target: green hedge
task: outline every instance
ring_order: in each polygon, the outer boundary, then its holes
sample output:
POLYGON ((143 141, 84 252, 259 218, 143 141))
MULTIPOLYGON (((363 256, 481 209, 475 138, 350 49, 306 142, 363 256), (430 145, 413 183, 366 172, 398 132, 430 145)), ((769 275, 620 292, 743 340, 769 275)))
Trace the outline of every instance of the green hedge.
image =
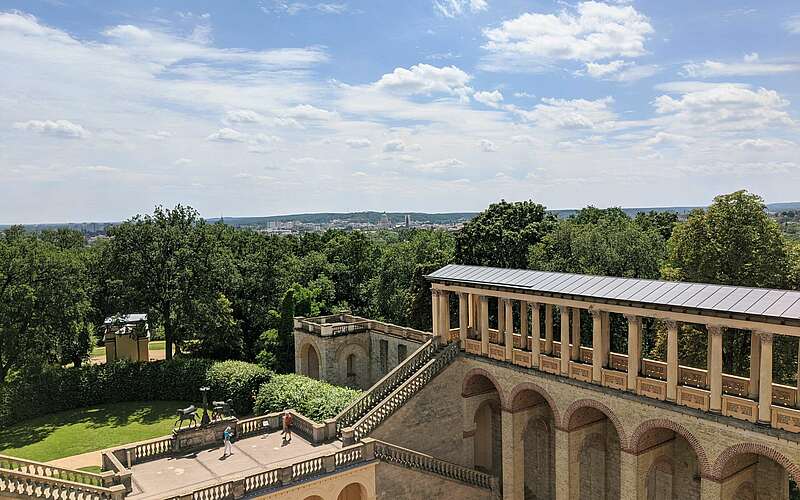
POLYGON ((256 365, 242 362, 215 362, 210 360, 189 358, 177 358, 172 360, 143 363, 118 362, 110 364, 88 365, 77 368, 52 367, 36 375, 17 376, 0 386, 0 426, 10 425, 30 418, 56 412, 107 403, 132 401, 177 400, 195 401, 198 406, 203 402, 199 387, 207 386, 211 388, 210 399, 233 399, 235 411, 241 415, 248 414, 252 408, 251 398, 256 392, 259 386, 270 379, 272 373, 256 365))
POLYGON ((300 375, 292 374, 274 375, 270 381, 262 385, 258 392, 254 410, 257 415, 270 413, 292 408, 304 415, 318 422, 334 417, 354 399, 361 394, 361 391, 333 385, 300 375))

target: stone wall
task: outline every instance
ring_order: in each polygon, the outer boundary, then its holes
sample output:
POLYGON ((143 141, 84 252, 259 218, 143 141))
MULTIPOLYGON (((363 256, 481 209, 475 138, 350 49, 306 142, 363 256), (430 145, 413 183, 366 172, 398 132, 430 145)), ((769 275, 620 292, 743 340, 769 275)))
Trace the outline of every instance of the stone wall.
POLYGON ((465 500, 489 500, 493 498, 492 493, 488 490, 449 480, 437 475, 430 474, 389 463, 379 462, 376 467, 376 479, 377 499, 382 500, 413 499, 438 500, 448 500, 452 499, 465 500))
POLYGON ((421 343, 401 338, 376 331, 369 331, 371 352, 369 361, 373 380, 373 384, 398 365, 401 361, 398 355, 400 345, 405 346, 406 350, 406 357, 410 356, 422 345, 421 343), (387 363, 388 370, 385 372, 381 369, 380 362, 380 345, 381 341, 385 341, 388 345, 387 354, 388 354, 387 363))

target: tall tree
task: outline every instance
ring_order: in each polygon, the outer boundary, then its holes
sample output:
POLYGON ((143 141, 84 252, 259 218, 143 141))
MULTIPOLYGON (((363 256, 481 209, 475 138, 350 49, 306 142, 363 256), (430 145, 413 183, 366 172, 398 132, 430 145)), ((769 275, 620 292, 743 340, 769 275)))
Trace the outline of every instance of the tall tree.
POLYGON ((545 207, 532 201, 514 202, 509 203, 503 200, 490 206, 464 225, 456 235, 455 257, 456 263, 515 268, 525 268, 527 264, 527 256, 529 247, 539 242, 542 238, 556 227, 556 219, 554 215, 547 213, 545 207))

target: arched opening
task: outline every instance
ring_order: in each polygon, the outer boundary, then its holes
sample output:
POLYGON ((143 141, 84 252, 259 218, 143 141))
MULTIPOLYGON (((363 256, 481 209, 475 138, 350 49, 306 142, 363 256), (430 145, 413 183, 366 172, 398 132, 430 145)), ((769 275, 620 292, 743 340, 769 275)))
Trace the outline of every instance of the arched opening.
POLYGON ((523 488, 525 500, 550 500, 555 498, 555 420, 553 411, 545 398, 537 391, 530 389, 523 389, 514 396, 512 403, 512 410, 515 426, 522 429, 521 437, 522 445, 521 456, 514 458, 523 462, 523 488))
POLYGON ((789 495, 793 485, 791 478, 785 467, 776 461, 762 454, 750 453, 740 453, 731 457, 726 461, 721 470, 722 488, 722 497, 738 500, 783 500, 796 497, 789 495))
POLYGON ((568 421, 570 464, 570 487, 571 497, 583 500, 608 500, 620 498, 620 438, 613 423, 606 414, 594 407, 581 407, 572 413, 568 421))
POLYGON ((302 354, 302 374, 314 379, 320 379, 319 355, 314 345, 309 343, 304 346, 302 354))
POLYGON ((347 357, 346 362, 346 374, 348 378, 355 377, 356 375, 354 367, 355 363, 355 354, 350 353, 347 357))
POLYGON ((360 483, 351 483, 344 488, 340 493, 337 498, 337 500, 366 500, 366 496, 365 489, 360 483))
POLYGON ((303 500, 322 500, 324 499, 320 496, 318 495, 314 495, 312 496, 307 497, 303 500))
POLYGON ((637 470, 641 489, 647 500, 700 499, 700 463, 696 452, 687 439, 671 429, 659 427, 655 427, 641 434, 634 445, 637 457, 637 470))
POLYGON ((477 469, 502 478, 502 432, 500 395, 494 383, 486 376, 482 374, 474 374, 465 379, 462 390, 462 394, 465 407, 465 415, 473 415, 472 421, 466 424, 472 428, 467 430, 471 437, 467 442, 472 445, 471 456, 473 466, 477 469))

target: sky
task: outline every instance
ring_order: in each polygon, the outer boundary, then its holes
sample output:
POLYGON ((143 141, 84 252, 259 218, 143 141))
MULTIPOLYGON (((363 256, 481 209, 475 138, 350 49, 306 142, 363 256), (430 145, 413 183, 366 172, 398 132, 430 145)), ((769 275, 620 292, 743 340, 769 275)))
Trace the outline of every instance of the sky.
POLYGON ((532 199, 550 208, 706 205, 718 194, 746 188, 771 202, 800 200, 800 4, 795 0, 651 0, 563 1, 435 0, 381 1, 321 0, 160 1, 138 0, 1 0, 0 5, 0 223, 18 223, 122 220, 160 205, 189 204, 206 216, 249 216, 328 211, 478 211, 495 201, 532 199))

